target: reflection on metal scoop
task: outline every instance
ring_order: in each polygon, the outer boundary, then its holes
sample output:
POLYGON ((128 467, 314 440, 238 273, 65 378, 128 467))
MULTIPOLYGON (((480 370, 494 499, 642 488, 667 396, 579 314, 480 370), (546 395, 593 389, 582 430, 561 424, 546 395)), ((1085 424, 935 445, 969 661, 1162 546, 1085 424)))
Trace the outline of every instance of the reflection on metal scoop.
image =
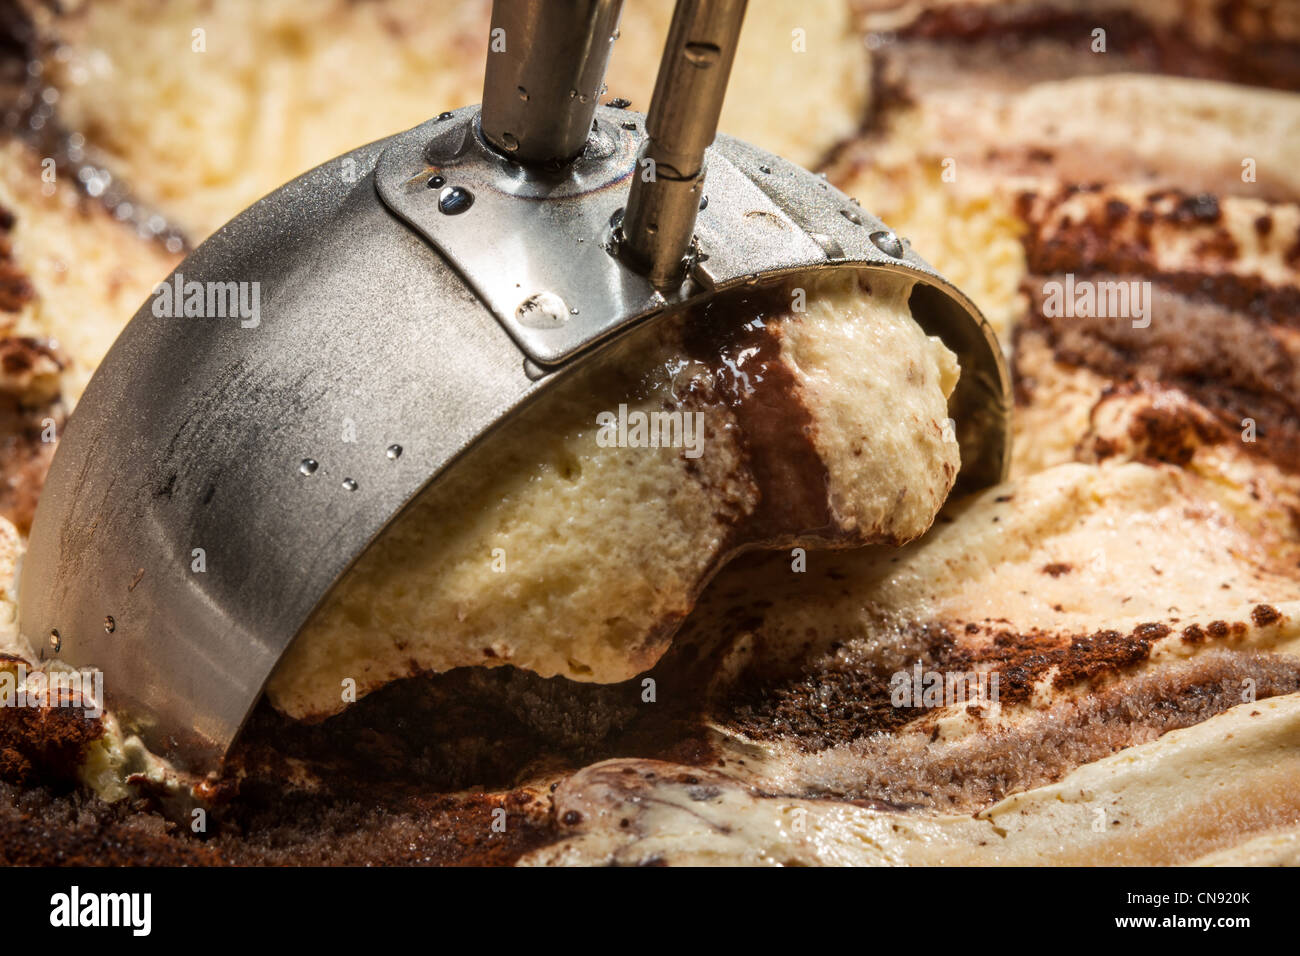
POLYGON ((1009 453, 1009 385, 998 343, 975 307, 881 223, 815 174, 714 131, 745 7, 743 0, 683 0, 678 4, 649 115, 596 106, 621 0, 574 0, 582 30, 547 19, 541 2, 497 2, 492 21, 507 50, 489 53, 483 108, 464 108, 326 163, 255 204, 199 247, 131 321, 97 372, 65 431, 38 508, 21 584, 21 633, 68 664, 103 669, 107 702, 152 749, 196 770, 215 766, 234 740, 280 656, 331 587, 411 498, 491 429, 633 324, 733 287, 826 268, 883 270, 915 277, 914 318, 958 355, 963 373, 951 401, 966 487, 986 486, 1004 477, 1009 453), (233 295, 257 308, 217 317, 210 306, 233 295), (344 421, 354 424, 356 442, 339 441, 344 421), (196 294, 203 314, 185 317, 196 294))

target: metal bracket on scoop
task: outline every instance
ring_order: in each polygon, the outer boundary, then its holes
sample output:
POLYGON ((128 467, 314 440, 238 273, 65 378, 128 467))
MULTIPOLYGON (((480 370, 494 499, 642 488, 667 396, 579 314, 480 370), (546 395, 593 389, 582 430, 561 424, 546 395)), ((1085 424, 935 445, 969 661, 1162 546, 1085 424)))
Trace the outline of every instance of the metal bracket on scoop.
POLYGON ((546 176, 522 168, 487 145, 479 133, 477 107, 450 113, 393 138, 381 155, 375 173, 376 187, 384 203, 437 247, 490 309, 527 357, 543 365, 556 365, 630 324, 701 295, 753 280, 837 266, 857 266, 912 274, 918 280, 948 288, 946 281, 881 222, 821 177, 730 137, 720 136, 708 152, 707 187, 695 227, 695 248, 688 273, 676 287, 657 290, 647 277, 628 268, 615 253, 616 234, 643 137, 645 117, 634 111, 600 107, 586 151, 569 167, 546 176))

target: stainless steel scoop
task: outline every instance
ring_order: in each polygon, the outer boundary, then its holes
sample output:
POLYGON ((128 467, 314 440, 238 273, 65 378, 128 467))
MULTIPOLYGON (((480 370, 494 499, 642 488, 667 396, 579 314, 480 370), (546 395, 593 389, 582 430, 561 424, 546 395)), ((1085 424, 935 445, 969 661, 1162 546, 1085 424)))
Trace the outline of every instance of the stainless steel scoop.
POLYGON ((21 631, 48 656, 104 671, 106 702, 151 748, 194 770, 215 767, 236 736, 281 655, 330 588, 407 503, 473 443, 632 325, 730 288, 825 268, 883 270, 919 280, 910 303, 918 322, 958 354, 963 372, 951 404, 968 488, 1001 480, 1009 452, 1007 375, 996 339, 976 308, 881 223, 820 177, 715 130, 744 8, 744 0, 682 0, 677 7, 648 118, 626 109, 596 106, 622 0, 569 0, 566 18, 550 3, 497 0, 482 108, 465 108, 329 161, 255 204, 197 248, 141 308, 107 355, 66 428, 40 502, 21 579, 21 631))

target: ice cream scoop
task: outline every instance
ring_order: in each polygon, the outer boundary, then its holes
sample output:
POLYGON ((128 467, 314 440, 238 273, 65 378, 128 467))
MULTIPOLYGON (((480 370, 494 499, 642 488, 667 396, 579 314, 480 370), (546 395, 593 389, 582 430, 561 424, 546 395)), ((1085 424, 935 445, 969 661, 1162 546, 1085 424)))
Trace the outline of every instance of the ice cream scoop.
POLYGON ((499 2, 494 6, 483 106, 456 111, 328 162, 260 201, 215 234, 161 282, 109 352, 66 428, 45 485, 22 574, 20 630, 32 644, 69 665, 103 669, 107 705, 154 750, 190 768, 212 767, 227 750, 287 648, 343 575, 411 501, 455 461, 638 327, 735 291, 836 269, 908 279, 910 314, 957 356, 962 373, 949 402, 964 483, 975 488, 1001 479, 1008 459, 1008 382, 999 346, 977 309, 879 221, 814 174, 714 131, 745 5, 737 0, 684 0, 678 4, 649 115, 597 103, 621 5, 617 0, 574 0, 568 18, 537 2, 499 2))

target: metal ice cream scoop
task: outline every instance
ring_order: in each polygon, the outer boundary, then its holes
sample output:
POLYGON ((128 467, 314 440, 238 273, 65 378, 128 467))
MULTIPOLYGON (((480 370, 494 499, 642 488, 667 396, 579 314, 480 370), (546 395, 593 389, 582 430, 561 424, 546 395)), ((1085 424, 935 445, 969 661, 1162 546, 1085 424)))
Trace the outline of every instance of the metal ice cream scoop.
POLYGON ((975 307, 885 226, 820 177, 745 143, 714 135, 745 7, 744 0, 679 0, 648 115, 597 104, 622 0, 569 0, 565 17, 551 3, 497 0, 482 105, 458 110, 334 159, 257 202, 201 245, 139 310, 101 365, 66 428, 40 501, 20 582, 21 632, 49 657, 104 671, 106 703, 153 749, 194 770, 214 767, 232 743, 283 652, 330 589, 405 505, 471 445, 633 325, 744 284, 825 269, 885 270, 918 280, 910 304, 916 320, 957 354, 963 371, 951 404, 966 487, 986 486, 1004 477, 1009 449, 1007 376, 996 338, 975 307))

